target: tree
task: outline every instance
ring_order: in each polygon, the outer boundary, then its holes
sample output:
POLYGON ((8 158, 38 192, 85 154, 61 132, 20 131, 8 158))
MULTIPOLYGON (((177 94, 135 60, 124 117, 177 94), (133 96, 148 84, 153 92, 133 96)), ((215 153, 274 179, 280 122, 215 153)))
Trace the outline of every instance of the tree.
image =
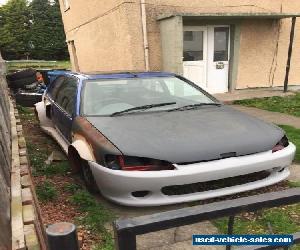
POLYGON ((33 0, 30 5, 31 19, 31 28, 29 33, 30 35, 30 40, 32 48, 31 51, 31 57, 38 59, 45 59, 49 60, 53 59, 57 60, 68 59, 68 54, 63 27, 59 5, 57 0, 50 2, 47 0, 33 0))
POLYGON ((69 58, 67 47, 65 40, 65 35, 58 0, 32 0, 30 4, 28 4, 27 0, 9 0, 6 5, 0 7, 0 50, 2 51, 3 57, 8 60, 17 59, 24 59, 28 58, 32 59, 55 60, 63 60, 69 58))
POLYGON ((6 5, 0 7, 0 49, 2 52, 3 58, 8 59, 17 59, 26 58, 29 53, 29 38, 30 20, 27 1, 25 0, 9 0, 6 5))

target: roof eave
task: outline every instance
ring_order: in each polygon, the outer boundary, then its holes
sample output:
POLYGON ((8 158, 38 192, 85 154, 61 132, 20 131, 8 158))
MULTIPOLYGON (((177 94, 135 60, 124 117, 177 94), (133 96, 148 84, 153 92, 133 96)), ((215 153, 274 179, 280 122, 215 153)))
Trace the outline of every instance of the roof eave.
POLYGON ((221 19, 230 18, 237 18, 241 19, 246 18, 255 18, 260 19, 258 18, 265 19, 279 19, 295 17, 300 17, 300 13, 282 13, 270 12, 266 13, 258 12, 236 13, 193 13, 177 12, 175 13, 171 13, 159 15, 157 19, 159 21, 170 18, 176 16, 188 17, 192 18, 209 19, 214 19, 223 18, 221 19))

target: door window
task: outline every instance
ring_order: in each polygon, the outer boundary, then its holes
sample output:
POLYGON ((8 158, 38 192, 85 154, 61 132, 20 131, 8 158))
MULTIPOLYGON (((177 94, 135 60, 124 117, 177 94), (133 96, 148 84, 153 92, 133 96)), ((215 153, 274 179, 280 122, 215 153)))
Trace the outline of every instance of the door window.
POLYGON ((61 76, 55 79, 53 83, 49 86, 48 93, 50 97, 54 100, 56 99, 57 95, 59 89, 63 83, 65 79, 65 77, 63 76, 61 76))
POLYGON ((202 61, 203 59, 203 38, 204 32, 202 31, 184 31, 183 38, 184 36, 183 47, 183 61, 202 61))
POLYGON ((215 27, 214 30, 214 62, 217 61, 228 61, 228 57, 229 31, 229 27, 215 27))
POLYGON ((77 79, 76 79, 72 77, 67 77, 61 86, 58 90, 58 93, 56 99, 57 104, 63 109, 71 116, 73 116, 75 113, 75 107, 77 92, 77 79))

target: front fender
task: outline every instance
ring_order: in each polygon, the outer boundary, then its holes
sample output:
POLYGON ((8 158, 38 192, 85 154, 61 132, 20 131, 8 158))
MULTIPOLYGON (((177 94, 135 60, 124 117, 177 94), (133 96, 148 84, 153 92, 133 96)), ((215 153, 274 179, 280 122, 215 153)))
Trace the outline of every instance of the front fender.
POLYGON ((72 128, 72 139, 73 143, 71 145, 75 148, 82 159, 99 163, 100 164, 105 164, 105 157, 107 154, 118 155, 122 154, 116 146, 111 142, 98 130, 88 121, 83 117, 75 117, 72 128))
POLYGON ((87 161, 96 161, 91 145, 89 145, 85 139, 78 138, 69 146, 72 147, 78 152, 78 153, 81 158, 87 161))

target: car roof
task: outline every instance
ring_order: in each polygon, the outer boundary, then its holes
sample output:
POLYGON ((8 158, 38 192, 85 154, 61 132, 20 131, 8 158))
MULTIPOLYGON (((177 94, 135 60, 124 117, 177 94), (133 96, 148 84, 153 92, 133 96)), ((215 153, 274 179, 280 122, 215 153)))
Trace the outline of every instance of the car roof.
POLYGON ((155 71, 151 72, 141 71, 121 71, 101 72, 91 72, 83 73, 67 71, 57 70, 58 71, 54 70, 50 72, 52 73, 50 74, 58 76, 65 75, 72 76, 80 76, 84 78, 92 80, 101 79, 110 79, 131 78, 138 78, 157 77, 162 77, 175 76, 175 74, 166 72, 155 71))

